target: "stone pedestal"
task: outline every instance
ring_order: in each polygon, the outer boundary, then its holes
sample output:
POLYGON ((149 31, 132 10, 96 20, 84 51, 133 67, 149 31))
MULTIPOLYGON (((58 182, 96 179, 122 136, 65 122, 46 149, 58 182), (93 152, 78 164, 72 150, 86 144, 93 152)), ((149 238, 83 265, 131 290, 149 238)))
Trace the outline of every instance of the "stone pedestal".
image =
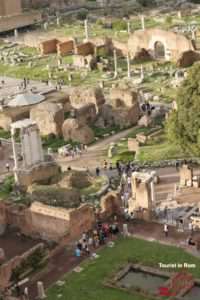
POLYGON ((192 186, 193 172, 192 167, 191 169, 188 165, 184 164, 180 169, 180 185, 183 186, 187 186, 191 187, 192 186))
POLYGON ((37 284, 38 295, 38 299, 41 299, 39 300, 44 299, 46 298, 46 296, 44 288, 43 282, 38 281, 37 284))

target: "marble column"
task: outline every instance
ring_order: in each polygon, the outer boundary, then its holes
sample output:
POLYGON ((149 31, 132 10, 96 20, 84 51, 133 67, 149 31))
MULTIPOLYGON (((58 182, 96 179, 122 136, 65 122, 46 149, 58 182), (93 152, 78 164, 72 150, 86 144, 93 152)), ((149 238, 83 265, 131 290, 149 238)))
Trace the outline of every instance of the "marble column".
POLYGON ((89 39, 88 26, 88 22, 87 18, 84 22, 85 32, 85 39, 88 40, 89 39))
POLYGON ((114 61, 114 78, 117 78, 118 74, 117 67, 118 67, 117 60, 117 53, 115 49, 114 49, 113 53, 114 61))

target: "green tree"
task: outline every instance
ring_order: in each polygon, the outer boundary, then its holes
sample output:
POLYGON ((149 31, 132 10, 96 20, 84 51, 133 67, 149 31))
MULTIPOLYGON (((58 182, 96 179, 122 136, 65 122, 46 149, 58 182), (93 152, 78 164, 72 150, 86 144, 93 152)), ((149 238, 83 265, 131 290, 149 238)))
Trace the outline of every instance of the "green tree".
POLYGON ((166 126, 169 139, 173 142, 178 143, 186 153, 191 155, 198 156, 200 155, 200 64, 195 64, 191 69, 188 75, 187 79, 185 79, 177 94, 177 100, 178 110, 172 113, 169 118, 166 126))

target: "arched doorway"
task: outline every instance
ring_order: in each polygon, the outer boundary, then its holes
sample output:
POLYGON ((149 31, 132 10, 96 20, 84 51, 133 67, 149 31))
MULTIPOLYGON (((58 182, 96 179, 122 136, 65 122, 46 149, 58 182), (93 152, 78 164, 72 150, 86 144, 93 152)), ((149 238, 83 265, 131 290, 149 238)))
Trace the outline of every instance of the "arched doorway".
POLYGON ((155 58, 158 59, 165 59, 165 47, 162 42, 157 41, 154 45, 154 50, 155 58))

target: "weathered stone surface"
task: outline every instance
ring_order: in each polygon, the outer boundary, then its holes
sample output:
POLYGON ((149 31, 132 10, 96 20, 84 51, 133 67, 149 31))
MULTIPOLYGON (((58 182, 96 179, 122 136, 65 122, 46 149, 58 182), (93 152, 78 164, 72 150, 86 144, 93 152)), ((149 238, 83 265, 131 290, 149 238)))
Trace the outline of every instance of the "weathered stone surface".
POLYGON ((101 213, 107 217, 113 216, 111 215, 115 214, 120 214, 121 212, 121 201, 118 193, 112 192, 108 193, 108 194, 101 198, 100 205, 102 211, 103 212, 101 213))
POLYGON ((139 142, 134 138, 129 138, 128 141, 128 150, 131 152, 133 152, 138 153, 139 151, 139 142))
POLYGON ((112 106, 116 108, 121 107, 131 107, 135 105, 139 107, 138 104, 138 93, 135 91, 128 88, 112 88, 110 91, 110 97, 112 104, 112 106))
POLYGON ((59 183, 60 186, 65 187, 75 188, 80 189, 85 188, 91 185, 92 183, 92 177, 87 173, 89 172, 83 171, 71 171, 62 176, 64 177, 62 179, 59 183))
POLYGON ((53 103, 41 103, 32 109, 30 113, 30 118, 35 121, 37 123, 41 133, 43 135, 55 134, 56 136, 60 136, 62 133, 62 127, 64 120, 64 111, 62 105, 57 104, 53 103))
POLYGON ((125 128, 133 125, 137 123, 138 120, 140 115, 139 113, 139 109, 138 105, 135 105, 129 108, 127 107, 121 107, 115 108, 110 105, 106 104, 104 105, 103 105, 101 109, 100 114, 104 121, 104 126, 111 125, 117 125, 121 127, 119 128, 125 128))
POLYGON ((69 209, 70 208, 74 208, 79 206, 81 201, 80 200, 80 192, 77 190, 73 188, 62 188, 58 186, 52 186, 38 185, 34 185, 29 188, 29 192, 31 196, 32 201, 38 201, 44 204, 49 205, 53 207, 60 207, 69 209))
POLYGON ((181 53, 177 61, 177 66, 181 68, 189 67, 190 66, 195 62, 200 60, 200 54, 197 52, 190 50, 188 51, 184 51, 186 52, 181 53))
POLYGON ((147 61, 151 59, 152 59, 152 57, 149 53, 148 51, 143 48, 141 49, 139 49, 135 54, 134 59, 140 61, 147 61))
POLYGON ((151 125, 152 123, 152 118, 150 116, 146 115, 143 116, 143 118, 142 116, 138 122, 138 125, 141 126, 147 127, 151 125))
POLYGON ((156 57, 155 49, 157 43, 161 43, 164 48, 164 58, 167 60, 177 60, 180 54, 185 51, 194 50, 193 44, 188 38, 183 35, 172 32, 159 29, 155 28, 151 29, 139 30, 135 31, 130 37, 128 41, 128 47, 131 57, 134 58, 139 50, 143 49, 147 50, 152 57, 156 57))
POLYGON ((96 108, 98 112, 99 107, 105 103, 105 100, 102 89, 98 88, 75 88, 71 91, 70 95, 70 99, 71 105, 75 108, 80 108, 89 103, 94 103, 96 107, 96 108))
POLYGON ((26 171, 20 170, 18 174, 19 180, 19 185, 27 187, 34 183, 42 183, 46 184, 54 181, 54 178, 57 177, 60 172, 60 167, 56 164, 52 162, 52 163, 47 164, 45 163, 38 166, 34 167, 28 171, 26 171))
POLYGON ((84 144, 88 144, 92 142, 94 139, 94 134, 91 128, 89 127, 85 124, 80 123, 77 119, 67 119, 63 124, 62 130, 63 132, 63 136, 66 141, 70 140, 79 142, 84 144))
POLYGON ((97 65, 96 57, 92 55, 83 56, 81 55, 74 55, 73 58, 73 64, 75 67, 82 68, 86 68, 90 70, 96 69, 97 65))
POLYGON ((76 118, 82 123, 89 124, 93 124, 95 122, 96 118, 97 117, 95 104, 91 103, 90 103, 80 108, 75 111, 76 118))

